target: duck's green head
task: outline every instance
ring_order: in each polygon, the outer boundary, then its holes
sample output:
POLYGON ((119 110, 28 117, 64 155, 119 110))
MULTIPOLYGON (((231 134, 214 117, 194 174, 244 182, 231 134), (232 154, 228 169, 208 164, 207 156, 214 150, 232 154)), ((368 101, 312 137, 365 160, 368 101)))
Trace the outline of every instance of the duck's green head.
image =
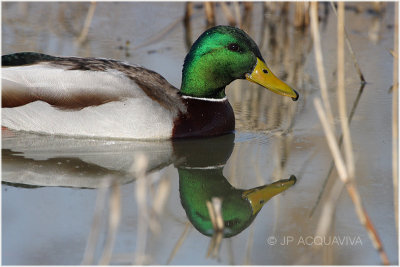
POLYGON ((209 98, 223 98, 225 95, 225 87, 234 80, 239 79, 246 79, 256 83, 278 94, 291 97, 293 100, 297 100, 298 96, 297 92, 276 77, 267 66, 255 42, 243 31, 237 28, 229 26, 217 26, 208 30, 201 35, 193 45, 185 59, 182 76, 181 93, 189 96, 209 98))

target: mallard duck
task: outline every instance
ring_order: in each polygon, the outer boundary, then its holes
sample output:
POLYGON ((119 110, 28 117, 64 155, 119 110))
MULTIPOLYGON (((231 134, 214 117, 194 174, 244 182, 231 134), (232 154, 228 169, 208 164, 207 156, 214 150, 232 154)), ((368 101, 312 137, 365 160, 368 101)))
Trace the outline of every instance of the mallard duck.
POLYGON ((59 57, 30 52, 18 53, 2 56, 2 125, 10 129, 69 136, 111 138, 146 139, 160 139, 214 136, 228 133, 234 131, 235 123, 233 110, 226 97, 225 88, 228 84, 237 79, 247 79, 283 96, 289 96, 294 100, 298 100, 298 93, 275 76, 267 66, 255 42, 243 31, 237 28, 228 26, 216 26, 204 32, 193 45, 184 61, 180 91, 159 74, 145 68, 110 59, 94 58, 59 57))

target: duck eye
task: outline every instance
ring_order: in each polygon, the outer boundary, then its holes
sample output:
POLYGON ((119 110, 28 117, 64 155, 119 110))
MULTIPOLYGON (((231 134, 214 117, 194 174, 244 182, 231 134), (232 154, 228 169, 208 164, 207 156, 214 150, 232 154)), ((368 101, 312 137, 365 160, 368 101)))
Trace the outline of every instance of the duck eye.
POLYGON ((240 49, 239 45, 235 43, 232 43, 228 45, 228 49, 231 51, 238 52, 240 49))

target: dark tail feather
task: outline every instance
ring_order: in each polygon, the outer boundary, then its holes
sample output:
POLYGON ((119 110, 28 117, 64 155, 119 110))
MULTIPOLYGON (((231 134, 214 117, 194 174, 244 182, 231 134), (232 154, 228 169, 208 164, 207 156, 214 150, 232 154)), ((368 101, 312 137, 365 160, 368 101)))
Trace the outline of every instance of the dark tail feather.
POLYGON ((56 60, 58 58, 48 55, 39 53, 31 52, 19 52, 21 53, 17 53, 5 55, 2 56, 2 66, 16 66, 29 65, 34 64, 39 62, 52 61, 56 60))

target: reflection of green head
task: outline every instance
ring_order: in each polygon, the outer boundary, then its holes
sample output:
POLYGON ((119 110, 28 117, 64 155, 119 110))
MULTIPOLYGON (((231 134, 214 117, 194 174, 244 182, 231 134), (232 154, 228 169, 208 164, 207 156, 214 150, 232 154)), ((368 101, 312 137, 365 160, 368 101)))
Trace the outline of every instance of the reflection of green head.
POLYGON ((294 184, 296 180, 294 176, 287 180, 282 180, 269 185, 263 186, 248 190, 241 190, 233 188, 222 174, 223 167, 210 168, 212 169, 203 168, 199 169, 179 168, 179 185, 181 200, 183 206, 189 219, 196 229, 205 235, 211 236, 214 232, 206 204, 206 201, 210 201, 212 197, 220 197, 222 200, 222 214, 225 225, 224 232, 224 237, 230 237, 236 235, 248 227, 254 219, 262 207, 271 197, 284 191, 294 184))
POLYGON ((206 204, 213 197, 218 197, 222 199, 222 214, 225 225, 224 230, 224 237, 230 237, 236 235, 249 226, 263 206, 270 198, 284 191, 294 184, 297 179, 293 176, 287 180, 283 180, 267 185, 247 190, 236 189, 227 181, 222 172, 225 164, 233 150, 234 142, 234 134, 196 140, 181 140, 173 142, 174 152, 178 160, 174 161, 179 173, 179 186, 181 202, 186 212, 187 216, 196 229, 205 235, 211 236, 213 233, 213 229, 206 204))
POLYGON ((242 191, 234 189, 223 176, 222 167, 217 169, 203 170, 193 170, 179 169, 179 183, 181 202, 189 219, 197 230, 206 235, 211 236, 213 233, 213 229, 206 204, 212 197, 219 197, 223 199, 222 206, 222 212, 225 225, 224 236, 229 237, 237 234, 247 227, 253 219, 251 206, 249 202, 242 198, 242 191))

